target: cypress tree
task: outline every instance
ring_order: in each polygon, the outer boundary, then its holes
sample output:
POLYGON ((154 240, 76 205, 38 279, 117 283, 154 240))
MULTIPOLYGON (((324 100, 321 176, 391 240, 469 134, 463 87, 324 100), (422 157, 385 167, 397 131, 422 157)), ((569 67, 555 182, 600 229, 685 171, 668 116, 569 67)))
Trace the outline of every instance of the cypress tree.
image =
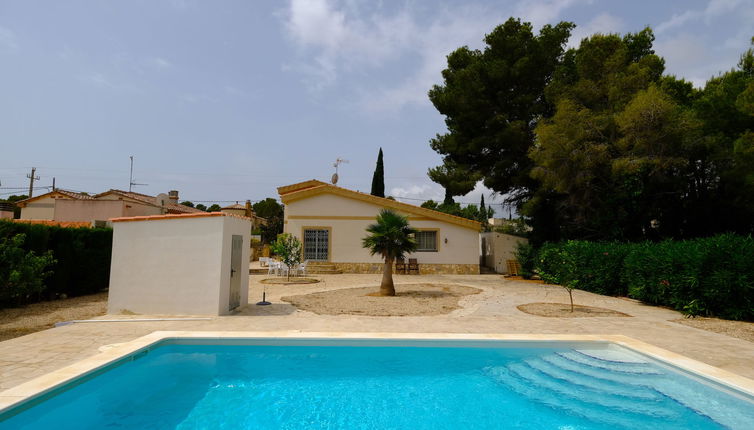
POLYGON ((380 148, 376 165, 372 181, 371 190, 371 194, 375 196, 381 197, 385 197, 384 190, 385 192, 384 177, 383 154, 382 148, 380 148))
POLYGON ((480 208, 479 210, 480 214, 480 222, 482 222, 486 223, 489 216, 486 208, 484 199, 484 195, 482 193, 481 197, 480 208))

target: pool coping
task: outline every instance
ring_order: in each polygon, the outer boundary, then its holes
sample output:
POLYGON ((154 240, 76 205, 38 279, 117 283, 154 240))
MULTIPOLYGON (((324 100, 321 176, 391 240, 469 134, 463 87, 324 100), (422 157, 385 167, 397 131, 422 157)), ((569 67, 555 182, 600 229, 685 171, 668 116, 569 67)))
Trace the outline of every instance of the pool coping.
POLYGON ((69 382, 93 373, 143 350, 172 339, 204 339, 211 340, 234 339, 344 340, 361 340, 482 341, 559 342, 610 343, 625 347, 692 374, 745 394, 754 397, 754 380, 736 374, 623 335, 522 334, 472 334, 450 333, 318 332, 284 331, 157 331, 122 344, 117 344, 97 354, 4 391, 0 393, 0 414, 51 392, 69 382))

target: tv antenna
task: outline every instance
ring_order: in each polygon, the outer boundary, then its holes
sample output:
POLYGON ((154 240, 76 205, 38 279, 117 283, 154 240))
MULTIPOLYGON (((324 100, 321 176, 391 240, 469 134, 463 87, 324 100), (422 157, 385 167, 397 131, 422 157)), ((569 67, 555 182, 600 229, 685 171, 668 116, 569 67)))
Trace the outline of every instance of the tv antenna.
POLYGON ((335 172, 332 177, 330 182, 334 185, 336 185, 339 177, 338 174, 338 169, 339 165, 345 163, 349 163, 349 161, 344 159, 339 158, 338 157, 333 165, 334 168, 335 166, 335 172))
POLYGON ((133 177, 133 165, 134 157, 130 155, 130 171, 129 188, 129 192, 131 192, 133 186, 145 186, 149 184, 147 184, 134 182, 133 177))

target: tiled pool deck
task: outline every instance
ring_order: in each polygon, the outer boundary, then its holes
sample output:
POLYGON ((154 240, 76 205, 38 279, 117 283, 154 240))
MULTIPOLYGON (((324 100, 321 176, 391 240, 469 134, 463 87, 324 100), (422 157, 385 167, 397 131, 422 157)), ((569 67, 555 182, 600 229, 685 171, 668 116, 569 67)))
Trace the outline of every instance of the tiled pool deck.
MULTIPOLYGON (((320 284, 282 286, 267 285, 267 298, 274 305, 263 307, 249 305, 233 315, 202 320, 184 321, 113 322, 71 324, 18 338, 0 342, 0 392, 96 354, 112 345, 127 342, 156 331, 184 331, 265 332, 269 331, 393 333, 424 333, 624 335, 754 380, 754 343, 670 322, 682 315, 670 310, 648 306, 629 300, 607 297, 576 291, 574 297, 577 304, 603 307, 626 313, 633 317, 547 318, 527 314, 516 309, 516 305, 534 302, 568 302, 567 294, 562 288, 509 280, 497 275, 446 275, 416 276, 396 275, 395 283, 451 283, 481 288, 483 293, 466 297, 460 304, 464 307, 446 315, 419 317, 383 317, 318 315, 297 310, 292 306, 279 300, 281 296, 333 289, 379 285, 380 275, 324 275, 320 284)), ((250 301, 255 302, 261 299, 262 284, 258 282, 268 276, 254 275, 250 281, 250 301)), ((143 315, 105 316, 100 319, 134 319, 158 317, 143 315)))

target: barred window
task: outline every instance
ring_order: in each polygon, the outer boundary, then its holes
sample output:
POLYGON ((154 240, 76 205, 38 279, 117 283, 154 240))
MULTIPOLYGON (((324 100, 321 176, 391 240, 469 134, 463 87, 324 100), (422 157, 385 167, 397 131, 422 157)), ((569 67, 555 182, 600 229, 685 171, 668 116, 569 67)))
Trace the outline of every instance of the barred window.
POLYGON ((417 251, 438 251, 437 242, 437 231, 418 231, 415 236, 418 244, 417 251))

